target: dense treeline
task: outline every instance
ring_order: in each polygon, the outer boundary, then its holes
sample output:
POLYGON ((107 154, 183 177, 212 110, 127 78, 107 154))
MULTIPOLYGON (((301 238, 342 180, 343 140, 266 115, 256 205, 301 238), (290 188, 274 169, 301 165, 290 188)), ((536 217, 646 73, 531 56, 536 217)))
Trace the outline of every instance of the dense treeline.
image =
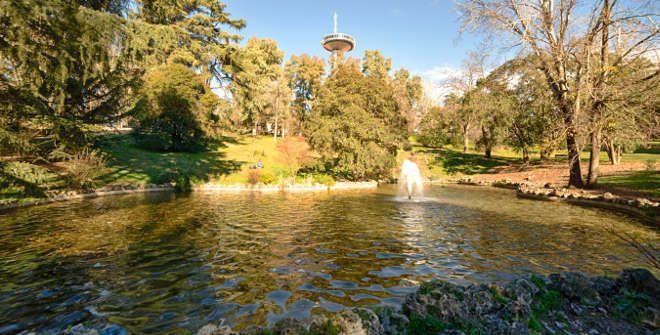
POLYGON ((461 139, 466 151, 471 138, 489 157, 494 144, 506 144, 522 152, 523 160, 529 160, 531 147, 538 147, 543 160, 562 147, 567 151, 571 186, 595 185, 598 179, 601 148, 605 148, 612 164, 619 164, 623 151, 633 149, 640 143, 658 138, 660 126, 659 107, 660 87, 660 71, 657 55, 658 32, 657 11, 652 3, 624 3, 614 0, 604 0, 591 3, 571 0, 543 0, 524 2, 501 0, 463 0, 458 3, 466 28, 483 33, 489 37, 506 37, 499 40, 522 47, 520 56, 486 73, 483 54, 472 54, 465 63, 464 76, 454 82, 455 94, 447 97, 443 110, 428 114, 422 125, 422 141, 435 144, 461 139), (586 183, 580 165, 580 153, 584 148, 591 150, 586 183))
POLYGON ((130 125, 137 143, 150 150, 169 151, 200 151, 227 133, 270 134, 275 138, 302 135, 321 156, 306 168, 351 179, 389 177, 397 151, 406 141, 406 134, 414 130, 423 109, 421 79, 402 69, 391 76, 391 62, 376 51, 367 51, 362 62, 339 55, 330 67, 321 58, 305 55, 293 55, 286 61, 275 40, 252 37, 243 45, 237 32, 246 25, 243 20, 230 18, 223 3, 213 0, 152 1, 148 0, 43 1, 33 0, 8 0, 0 4, 0 95, 0 150, 3 157, 3 183, 20 182, 24 175, 17 173, 12 162, 47 164, 72 160, 77 164, 62 165, 100 167, 105 159, 93 148, 94 134, 113 128, 130 125))

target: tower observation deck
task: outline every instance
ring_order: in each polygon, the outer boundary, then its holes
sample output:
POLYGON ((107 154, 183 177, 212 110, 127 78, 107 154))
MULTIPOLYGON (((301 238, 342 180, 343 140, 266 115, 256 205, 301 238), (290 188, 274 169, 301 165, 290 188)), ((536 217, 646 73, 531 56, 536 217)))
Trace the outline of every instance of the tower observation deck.
POLYGON ((334 13, 334 29, 333 33, 325 36, 324 37, 321 43, 324 48, 328 51, 333 52, 348 52, 354 49, 356 44, 356 40, 352 36, 348 34, 338 32, 337 25, 337 15, 338 14, 334 13))

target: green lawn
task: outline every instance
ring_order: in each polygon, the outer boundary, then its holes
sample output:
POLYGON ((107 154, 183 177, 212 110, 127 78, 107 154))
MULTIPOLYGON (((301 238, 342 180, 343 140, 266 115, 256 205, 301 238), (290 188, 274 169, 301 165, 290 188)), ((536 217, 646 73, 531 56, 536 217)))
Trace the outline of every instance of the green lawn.
POLYGON ((137 146, 130 135, 114 135, 103 138, 98 145, 108 155, 110 168, 108 173, 102 177, 103 183, 162 183, 172 180, 172 176, 183 175, 189 176, 192 183, 202 183, 209 182, 221 184, 228 184, 247 183, 250 167, 262 162, 265 167, 259 171, 263 174, 269 174, 278 178, 286 174, 288 168, 282 161, 273 138, 269 136, 248 136, 226 137, 222 143, 218 144, 206 151, 195 153, 180 153, 148 151, 137 146))
POLYGON ((630 174, 622 175, 601 177, 598 182, 600 187, 608 188, 616 190, 631 190, 645 193, 657 198, 660 197, 660 171, 641 171, 630 174))

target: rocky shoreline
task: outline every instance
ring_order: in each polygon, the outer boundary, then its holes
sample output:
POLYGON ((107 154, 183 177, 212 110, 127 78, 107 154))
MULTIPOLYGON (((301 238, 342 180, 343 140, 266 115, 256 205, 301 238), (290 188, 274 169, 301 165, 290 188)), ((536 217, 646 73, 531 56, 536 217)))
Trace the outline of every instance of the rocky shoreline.
MULTIPOLYGON (((616 278, 600 276, 589 277, 580 273, 570 272, 546 276, 536 275, 521 277, 499 285, 487 284, 462 286, 439 280, 423 283, 415 293, 408 295, 400 308, 351 308, 329 316, 317 315, 308 320, 283 319, 268 327, 254 327, 236 332, 221 322, 207 325, 197 331, 197 335, 264 335, 287 334, 326 335, 337 334, 355 335, 426 334, 460 335, 481 334, 587 334, 591 335, 606 334, 658 334, 660 322, 660 281, 646 269, 626 269, 616 278)), ((77 325, 63 332, 70 335, 115 334, 128 334, 127 330, 115 325, 99 323, 95 326, 77 325)))
POLYGON ((613 194, 609 192, 591 192, 587 190, 562 187, 550 184, 546 184, 542 186, 536 185, 530 182, 514 182, 510 180, 503 180, 491 182, 485 181, 475 181, 469 178, 456 180, 457 184, 479 186, 489 186, 516 190, 518 197, 537 200, 558 201, 563 201, 579 205, 589 206, 622 211, 639 217, 655 225, 660 225, 660 202, 653 201, 649 199, 640 197, 626 197, 613 194))
MULTIPOLYGON (((34 206, 79 199, 116 195, 121 195, 137 193, 158 192, 173 192, 177 190, 176 185, 167 183, 165 184, 148 184, 144 185, 132 184, 114 185, 87 191, 69 191, 51 192, 47 198, 43 198, 26 201, 16 201, 0 202, 0 210, 7 210, 34 206)), ((221 185, 208 183, 200 185, 193 186, 190 191, 205 192, 311 192, 342 190, 355 190, 372 189, 378 187, 378 182, 339 182, 332 185, 315 184, 269 185, 243 185, 239 184, 233 185, 221 185)))

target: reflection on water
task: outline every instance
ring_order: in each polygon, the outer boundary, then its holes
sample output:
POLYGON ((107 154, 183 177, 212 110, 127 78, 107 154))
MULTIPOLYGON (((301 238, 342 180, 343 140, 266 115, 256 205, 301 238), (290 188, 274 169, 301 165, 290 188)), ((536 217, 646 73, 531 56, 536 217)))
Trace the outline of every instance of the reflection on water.
POLYGON ((347 306, 380 304, 396 306, 422 279, 441 278, 461 283, 509 279, 513 274, 578 270, 593 274, 614 274, 625 267, 644 266, 642 256, 603 230, 610 227, 658 243, 657 232, 626 217, 604 211, 560 204, 517 199, 511 191, 453 186, 430 188, 426 198, 413 200, 395 198, 396 189, 326 194, 194 194, 187 196, 151 194, 114 197, 31 208, 0 215, 0 324, 20 329, 44 330, 61 328, 99 316, 138 333, 165 333, 194 328, 223 319, 239 327, 252 323, 268 323, 283 317, 305 318, 314 313, 336 312, 347 306))

